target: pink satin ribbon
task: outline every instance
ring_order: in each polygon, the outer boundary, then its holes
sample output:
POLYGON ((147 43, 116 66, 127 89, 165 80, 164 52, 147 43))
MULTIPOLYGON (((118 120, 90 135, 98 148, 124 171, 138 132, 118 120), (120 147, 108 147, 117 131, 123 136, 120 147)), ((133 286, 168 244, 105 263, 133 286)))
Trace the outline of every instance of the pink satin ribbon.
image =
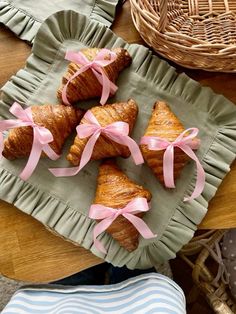
POLYGON ((204 188, 205 182, 205 173, 203 168, 197 157, 193 151, 193 149, 198 149, 200 144, 200 140, 195 139, 193 142, 193 140, 197 135, 199 131, 197 128, 189 128, 183 132, 178 136, 174 142, 169 142, 166 140, 158 137, 146 136, 142 137, 140 144, 147 145, 149 150, 165 150, 163 158, 163 171, 165 186, 169 188, 175 188, 174 177, 174 148, 177 147, 186 153, 191 159, 195 161, 197 168, 197 175, 196 184, 193 192, 191 196, 184 198, 184 201, 189 201, 194 199, 198 197, 202 192, 204 188), (191 133, 185 137, 186 134, 191 133))
POLYGON ((152 232, 143 220, 134 215, 141 212, 146 212, 150 209, 146 198, 137 197, 126 205, 125 207, 120 209, 116 209, 97 204, 91 205, 89 212, 89 217, 93 219, 102 220, 95 227, 93 231, 93 238, 95 246, 97 249, 106 254, 107 252, 103 245, 97 238, 100 234, 104 232, 113 222, 117 217, 121 215, 131 222, 131 223, 145 239, 148 239, 156 237, 156 234, 153 234, 152 232))
POLYGON ((84 117, 88 123, 79 125, 76 127, 78 137, 83 139, 84 138, 90 137, 84 149, 81 158, 79 167, 65 168, 55 168, 49 169, 56 177, 67 176, 73 176, 77 174, 88 162, 91 158, 94 147, 100 135, 103 134, 107 137, 116 142, 122 145, 126 145, 129 149, 132 157, 136 165, 141 164, 144 162, 143 158, 138 145, 133 139, 128 136, 129 132, 129 127, 128 123, 120 121, 113 123, 102 128, 96 118, 91 111, 87 111, 84 117))
POLYGON ((2 153, 4 149, 4 140, 2 132, 6 131, 12 128, 31 126, 33 129, 33 142, 31 152, 27 163, 23 171, 21 172, 20 177, 23 180, 27 180, 31 176, 37 165, 39 161, 42 151, 51 159, 54 160, 58 159, 60 156, 56 154, 48 144, 53 141, 53 136, 50 131, 46 128, 41 126, 34 123, 32 115, 31 108, 29 107, 24 110, 16 101, 11 107, 9 111, 18 119, 14 120, 13 119, 5 120, 0 121, 0 158, 2 157, 2 153))
POLYGON ((104 67, 112 63, 117 57, 116 53, 113 52, 107 49, 102 49, 97 54, 93 61, 89 61, 84 54, 80 52, 76 52, 68 51, 65 56, 66 60, 76 63, 83 66, 68 80, 62 91, 62 99, 64 104, 70 105, 67 96, 67 90, 69 83, 82 73, 90 69, 91 69, 99 82, 102 86, 102 93, 100 102, 103 106, 111 94, 112 95, 117 91, 118 87, 107 77, 106 73, 103 68, 104 67), (110 60, 104 59, 109 55, 110 60))

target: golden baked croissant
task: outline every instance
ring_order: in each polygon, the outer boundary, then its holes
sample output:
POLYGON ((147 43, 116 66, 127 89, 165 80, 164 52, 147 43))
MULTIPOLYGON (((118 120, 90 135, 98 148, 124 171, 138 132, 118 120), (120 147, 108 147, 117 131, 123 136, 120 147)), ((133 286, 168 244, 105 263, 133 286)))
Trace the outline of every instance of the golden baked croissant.
MULTIPOLYGON (((108 159, 100 165, 95 199, 93 203, 102 205, 116 209, 123 208, 131 201, 137 197, 141 197, 146 198, 148 202, 151 200, 151 193, 147 190, 131 181, 117 166, 114 160, 110 160, 108 159)), ((138 245, 139 234, 137 230, 126 218, 120 215, 116 219, 106 230, 114 239, 118 241, 120 245, 130 252, 136 249, 138 245)), ((135 215, 142 218, 145 213, 139 213, 135 215)))
MULTIPOLYGON (((144 136, 154 136, 162 138, 170 142, 176 141, 176 139, 185 129, 179 119, 175 116, 166 103, 162 101, 159 101, 155 103, 152 114, 145 133, 144 136)), ((148 149, 147 145, 140 144, 140 147, 144 158, 148 165, 152 170, 161 183, 164 185, 163 170, 163 157, 165 150, 161 150, 157 151, 148 149)), ((181 149, 175 147, 174 160, 174 180, 180 175, 181 171, 185 165, 190 159, 181 149)))
MULTIPOLYGON (((129 124, 129 131, 131 134, 138 112, 138 106, 134 100, 130 99, 125 103, 119 103, 109 104, 102 106, 97 106, 90 109, 90 110, 96 118, 99 123, 102 127, 106 126, 114 122, 121 121, 125 122, 129 124)), ((105 135, 101 134, 96 143, 91 157, 92 160, 97 160, 110 157, 121 156, 126 158, 130 156, 130 152, 127 146, 122 145, 117 143, 113 141, 107 137, 105 135)), ((66 159, 74 165, 78 166, 80 162, 81 156, 85 146, 89 138, 80 139, 77 134, 75 138, 74 143, 71 147, 68 155, 66 159)), ((79 124, 86 124, 86 120, 84 116, 79 124)))
MULTIPOLYGON (((73 130, 79 123, 84 113, 83 110, 74 108, 69 106, 59 105, 46 105, 38 106, 36 105, 31 107, 32 116, 35 123, 48 129, 53 135, 54 141, 49 144, 56 154, 60 154, 64 143, 67 138, 73 130)), ((32 127, 29 126, 25 127, 20 127, 12 129, 9 132, 8 138, 4 141, 4 145, 3 156, 8 159, 12 160, 18 158, 29 156, 32 147, 33 139, 33 132, 32 127)))
MULTIPOLYGON (((101 96, 102 90, 102 86, 99 82, 94 74, 91 69, 89 69, 79 75, 68 84, 66 95, 70 105, 77 101, 84 100, 101 96)), ((111 50, 116 53, 117 57, 112 63, 104 67, 105 72, 110 81, 115 82, 120 72, 131 63, 132 58, 126 50, 122 48, 116 48, 111 50)), ((62 84, 58 91, 57 95, 59 100, 62 101, 62 91, 69 79, 83 66, 73 62, 71 62, 68 67, 67 71, 64 75, 62 79, 62 84)), ((89 48, 80 50, 87 58, 87 59, 91 61, 95 58, 97 54, 101 49, 97 48, 89 48)), ((109 54, 106 59, 109 60, 109 54)))

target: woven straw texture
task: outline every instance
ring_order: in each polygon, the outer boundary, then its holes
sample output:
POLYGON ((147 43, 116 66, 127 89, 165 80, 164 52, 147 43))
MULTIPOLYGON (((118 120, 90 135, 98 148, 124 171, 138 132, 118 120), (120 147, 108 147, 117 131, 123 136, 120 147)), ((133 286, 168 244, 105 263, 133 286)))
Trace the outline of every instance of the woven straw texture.
POLYGON ((209 71, 236 72, 236 1, 232 0, 140 0, 130 0, 132 17, 136 27, 143 39, 156 51, 167 58, 185 67, 204 69, 209 71))
POLYGON ((220 248, 219 244, 227 230, 210 230, 200 235, 196 236, 186 245, 182 249, 179 253, 179 255, 192 269, 192 278, 195 285, 187 298, 187 303, 194 303, 198 297, 198 293, 202 294, 212 309, 217 314, 232 314, 236 313, 236 306, 230 293, 228 284, 226 283, 222 274, 215 276, 212 269, 218 268, 218 273, 223 262, 217 251, 216 247, 220 248), (193 256, 196 258, 193 260, 193 256))

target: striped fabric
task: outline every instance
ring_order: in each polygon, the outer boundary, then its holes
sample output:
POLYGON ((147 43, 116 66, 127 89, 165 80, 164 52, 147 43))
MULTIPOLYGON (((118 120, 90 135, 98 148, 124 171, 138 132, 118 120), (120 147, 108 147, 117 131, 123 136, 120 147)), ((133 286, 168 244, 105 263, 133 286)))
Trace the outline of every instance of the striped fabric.
POLYGON ((102 286, 87 286, 67 287, 37 286, 37 288, 30 287, 26 287, 18 291, 12 298, 1 314, 35 314, 39 313, 56 314, 101 314, 106 313, 125 314, 149 314, 153 313, 166 314, 182 314, 186 313, 185 306, 185 297, 180 287, 169 278, 159 274, 154 273, 151 273, 132 278, 119 284, 102 286))

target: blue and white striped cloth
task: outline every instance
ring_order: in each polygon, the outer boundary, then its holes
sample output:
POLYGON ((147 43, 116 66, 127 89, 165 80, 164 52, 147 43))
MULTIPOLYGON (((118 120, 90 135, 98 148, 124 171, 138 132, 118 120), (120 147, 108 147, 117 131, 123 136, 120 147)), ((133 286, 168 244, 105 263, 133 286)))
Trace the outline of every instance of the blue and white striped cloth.
POLYGON ((167 277, 156 273, 149 273, 132 278, 118 284, 113 285, 65 287, 58 286, 54 288, 51 286, 37 286, 37 288, 29 287, 23 288, 14 294, 10 301, 1 314, 36 314, 40 313, 51 314, 102 314, 106 313, 125 314, 149 314, 153 313, 164 314, 186 314, 185 297, 183 292, 177 284, 167 277))

